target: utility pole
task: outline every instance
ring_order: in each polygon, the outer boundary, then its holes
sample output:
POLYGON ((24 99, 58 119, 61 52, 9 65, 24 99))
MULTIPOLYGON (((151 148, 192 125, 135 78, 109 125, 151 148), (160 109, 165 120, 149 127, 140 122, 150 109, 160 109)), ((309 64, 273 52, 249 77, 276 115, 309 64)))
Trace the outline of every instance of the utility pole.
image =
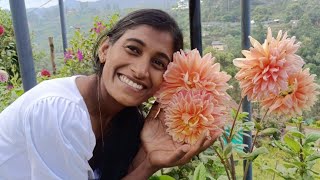
POLYGON ((202 43, 201 24, 201 15, 200 4, 200 0, 189 0, 189 14, 190 30, 191 48, 192 49, 197 48, 197 49, 202 56, 202 43))
MULTIPOLYGON (((249 38, 250 32, 250 0, 241 0, 241 34, 242 50, 246 50, 250 48, 250 42, 249 38)), ((244 98, 242 106, 243 112, 248 112, 248 118, 245 119, 245 121, 251 121, 252 110, 251 109, 251 105, 250 101, 248 101, 247 97, 244 97, 244 98)), ((250 136, 247 136, 243 135, 243 144, 245 144, 249 146, 245 148, 244 149, 245 152, 249 152, 251 148, 252 144, 252 132, 250 131, 243 131, 250 136)), ((252 180, 252 163, 250 162, 246 177, 246 180, 252 180)), ((243 166, 245 171, 246 164, 249 163, 245 160, 244 159, 244 164, 243 166)))
POLYGON ((59 0, 59 6, 60 16, 61 30, 63 45, 63 51, 65 52, 68 46, 67 45, 66 30, 66 26, 64 12, 64 4, 63 0, 59 0))
POLYGON ((16 41, 16 45, 20 69, 20 73, 22 78, 23 88, 25 92, 32 88, 33 87, 37 84, 36 79, 32 50, 29 33, 28 23, 27 18, 25 4, 24 0, 11 0, 9 1, 10 5, 10 9, 12 17, 13 24, 16 41))

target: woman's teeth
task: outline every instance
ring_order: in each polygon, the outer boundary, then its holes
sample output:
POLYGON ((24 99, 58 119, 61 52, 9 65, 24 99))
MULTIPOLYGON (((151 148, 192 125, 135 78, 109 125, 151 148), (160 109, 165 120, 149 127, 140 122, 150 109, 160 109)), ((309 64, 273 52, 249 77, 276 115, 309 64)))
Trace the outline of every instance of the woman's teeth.
POLYGON ((138 90, 142 90, 143 88, 143 86, 132 81, 125 76, 124 75, 120 75, 119 77, 121 81, 138 90))

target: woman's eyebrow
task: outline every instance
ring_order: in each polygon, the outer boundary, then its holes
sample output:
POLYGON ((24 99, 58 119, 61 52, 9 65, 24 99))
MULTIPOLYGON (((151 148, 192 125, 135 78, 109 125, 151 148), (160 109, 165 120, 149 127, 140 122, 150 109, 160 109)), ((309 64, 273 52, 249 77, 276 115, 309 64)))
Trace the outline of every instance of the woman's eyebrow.
POLYGON ((146 45, 142 40, 135 38, 128 38, 127 41, 133 41, 140 44, 140 45, 145 47, 146 45))

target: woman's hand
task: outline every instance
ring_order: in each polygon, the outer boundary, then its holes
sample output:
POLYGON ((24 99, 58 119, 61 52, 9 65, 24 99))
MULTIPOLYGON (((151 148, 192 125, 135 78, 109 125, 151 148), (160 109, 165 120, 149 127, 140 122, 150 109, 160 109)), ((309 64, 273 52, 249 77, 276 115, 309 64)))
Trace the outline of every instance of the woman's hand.
POLYGON ((160 109, 159 105, 154 105, 150 111, 146 119, 141 135, 142 146, 139 151, 134 160, 131 168, 128 175, 121 180, 135 180, 137 179, 146 180, 154 173, 158 170, 162 168, 169 167, 186 164, 196 155, 208 148, 216 139, 222 132, 217 132, 210 138, 212 139, 207 139, 205 132, 198 141, 193 145, 186 144, 180 143, 173 141, 172 137, 166 133, 166 127, 164 123, 164 113, 160 109))
POLYGON ((145 124, 142 131, 141 135, 142 145, 145 152, 146 159, 151 167, 155 169, 160 169, 166 167, 181 165, 188 163, 193 157, 206 149, 213 144, 216 139, 222 132, 218 132, 211 137, 211 139, 207 139, 205 132, 198 141, 193 145, 186 144, 180 143, 173 141, 172 137, 166 133, 166 127, 164 123, 164 112, 161 110, 159 105, 154 105, 151 110, 145 121, 145 124))

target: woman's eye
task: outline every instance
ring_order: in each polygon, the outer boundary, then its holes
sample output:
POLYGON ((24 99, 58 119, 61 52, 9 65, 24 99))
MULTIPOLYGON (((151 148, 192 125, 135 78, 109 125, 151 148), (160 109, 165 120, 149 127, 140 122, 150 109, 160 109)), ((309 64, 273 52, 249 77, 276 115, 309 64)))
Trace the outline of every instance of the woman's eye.
POLYGON ((131 53, 136 54, 140 54, 140 50, 136 47, 134 46, 126 46, 126 47, 130 52, 131 53))
POLYGON ((167 65, 161 60, 159 59, 155 59, 154 58, 153 63, 157 69, 165 70, 167 65))

